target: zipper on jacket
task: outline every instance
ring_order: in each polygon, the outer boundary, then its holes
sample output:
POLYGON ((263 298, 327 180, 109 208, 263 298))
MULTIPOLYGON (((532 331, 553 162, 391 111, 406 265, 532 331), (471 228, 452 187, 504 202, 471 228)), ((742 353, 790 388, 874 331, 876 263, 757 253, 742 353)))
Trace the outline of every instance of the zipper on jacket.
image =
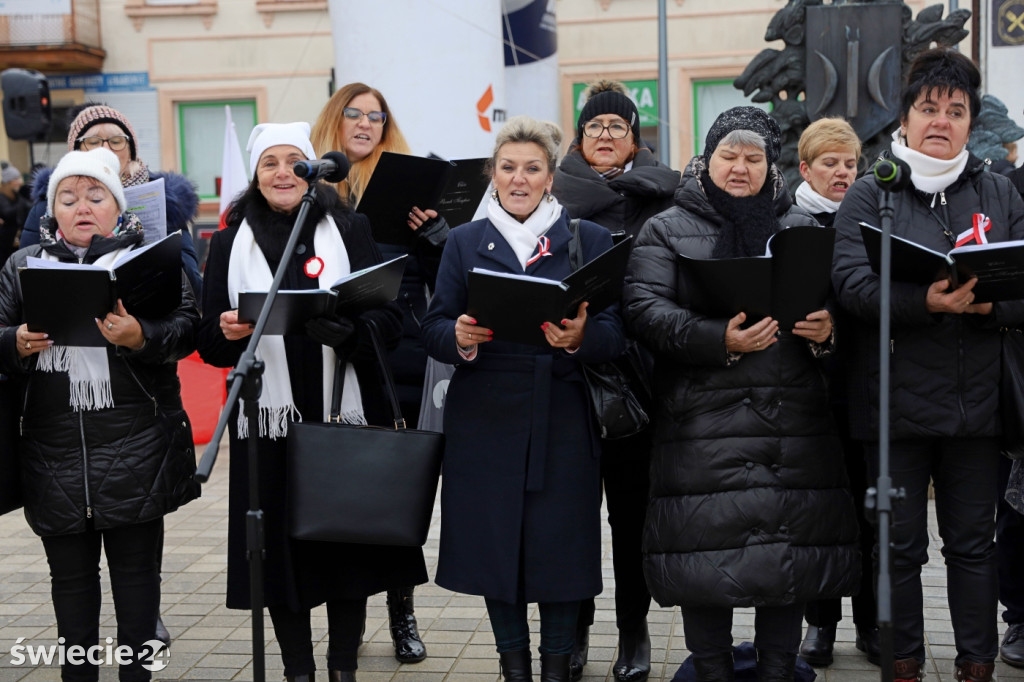
POLYGON ((946 206, 947 202, 944 191, 940 191, 939 194, 940 199, 940 203, 942 206, 946 206))
POLYGON ((24 437, 24 416, 27 411, 27 406, 32 382, 31 380, 32 376, 31 373, 25 383, 25 388, 21 413, 19 417, 19 436, 24 437))
POLYGON ((78 413, 83 466, 83 488, 86 500, 86 519, 92 519, 93 511, 91 504, 91 500, 88 477, 89 475, 88 456, 84 428, 84 417, 82 412, 78 413))
POLYGON ((894 354, 894 338, 890 338, 890 355, 894 354))
POLYGON ((142 392, 152 403, 154 408, 154 416, 159 416, 159 405, 156 397, 150 394, 135 373, 129 362, 122 355, 122 359, 129 373, 129 374, 142 392))

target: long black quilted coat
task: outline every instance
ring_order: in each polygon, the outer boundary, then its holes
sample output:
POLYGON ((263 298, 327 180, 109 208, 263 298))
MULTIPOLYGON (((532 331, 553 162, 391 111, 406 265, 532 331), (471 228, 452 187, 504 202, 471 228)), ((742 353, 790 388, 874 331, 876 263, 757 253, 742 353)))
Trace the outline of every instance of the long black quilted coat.
MULTIPOLYGON (((36 355, 22 361, 17 354, 16 331, 23 320, 18 266, 24 266, 27 256, 39 256, 44 249, 66 263, 79 261, 63 244, 44 239, 43 244, 26 247, 13 254, 0 273, 0 372, 25 376, 20 457, 25 514, 31 528, 40 536, 84 532, 89 518, 97 529, 142 523, 167 514, 199 495, 191 428, 181 402, 176 362, 194 350, 198 311, 190 284, 182 277, 182 303, 178 309, 160 320, 139 319, 147 342, 137 353, 108 344, 107 351, 114 408, 76 412, 70 407, 68 374, 35 371, 36 355)), ((142 241, 140 232, 126 232, 112 238, 95 237, 83 260, 88 264, 108 251, 142 241)))
MULTIPOLYGON (((707 318, 688 307, 691 296, 676 276, 676 254, 709 259, 719 235, 720 217, 708 202, 698 180, 700 159, 694 159, 675 195, 676 206, 647 221, 636 242, 626 275, 623 314, 638 338, 655 353, 656 409, 651 471, 651 497, 644 535, 645 573, 652 595, 662 606, 777 606, 852 593, 859 581, 858 530, 839 443, 833 427, 823 374, 806 340, 787 333, 765 351, 747 354, 730 366, 724 340, 727 320, 707 318)), ((783 226, 815 224, 809 214, 791 204, 780 175, 773 170, 776 212, 783 226)))
MULTIPOLYGON (((927 286, 893 281, 891 298, 891 395, 890 432, 893 439, 925 437, 986 437, 1001 434, 999 414, 1000 338, 999 327, 1024 323, 1024 301, 997 302, 992 316, 932 314, 925 309, 927 286)), ((852 436, 864 440, 878 440, 878 361, 879 277, 870 269, 860 232, 860 220, 881 227, 878 206, 880 190, 869 178, 854 183, 836 216, 837 239, 834 257, 833 282, 841 303, 858 321, 849 387, 852 436)), ((971 228, 973 213, 983 213, 990 218, 989 242, 1024 239, 1024 202, 1009 180, 1000 174, 985 172, 983 162, 972 156, 960 177, 940 195, 923 194, 911 188, 894 196, 893 234, 943 253, 953 248, 944 228, 956 235, 971 228)))

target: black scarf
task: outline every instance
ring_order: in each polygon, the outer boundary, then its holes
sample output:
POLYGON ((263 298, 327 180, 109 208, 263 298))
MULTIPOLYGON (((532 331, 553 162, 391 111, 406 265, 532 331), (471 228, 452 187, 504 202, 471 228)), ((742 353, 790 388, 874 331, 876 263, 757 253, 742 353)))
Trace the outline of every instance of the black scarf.
MULTIPOLYGON (((298 210, 288 214, 272 210, 265 200, 254 200, 245 207, 244 215, 253 233, 253 237, 265 257, 272 272, 276 272, 292 229, 298 214, 298 210)), ((318 203, 314 203, 311 207, 299 239, 300 243, 310 240, 317 225, 324 218, 326 211, 318 203)))
POLYGON ((709 203, 718 213, 722 220, 719 237, 712 253, 713 258, 718 259, 757 256, 764 255, 768 239, 779 230, 779 222, 775 213, 773 185, 769 176, 758 194, 750 197, 734 197, 714 184, 706 170, 701 173, 700 180, 709 203))

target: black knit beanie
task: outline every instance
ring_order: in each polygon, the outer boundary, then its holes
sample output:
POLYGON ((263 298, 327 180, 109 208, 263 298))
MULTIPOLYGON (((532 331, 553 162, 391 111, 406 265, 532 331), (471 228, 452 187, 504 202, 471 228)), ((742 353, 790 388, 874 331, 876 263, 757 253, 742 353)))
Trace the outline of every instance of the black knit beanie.
POLYGON ((616 91, 606 90, 597 93, 590 97, 584 105, 577 122, 577 139, 582 141, 584 125, 597 116, 605 114, 614 114, 620 116, 632 129, 634 142, 640 145, 640 134, 639 115, 636 105, 625 95, 616 91))
POLYGON ((766 112, 760 108, 749 106, 739 106, 728 110, 719 115, 708 132, 704 149, 704 163, 709 164, 711 158, 720 141, 730 133, 737 130, 746 130, 751 131, 761 136, 765 143, 765 153, 768 165, 772 166, 779 157, 781 149, 781 130, 777 122, 766 112))

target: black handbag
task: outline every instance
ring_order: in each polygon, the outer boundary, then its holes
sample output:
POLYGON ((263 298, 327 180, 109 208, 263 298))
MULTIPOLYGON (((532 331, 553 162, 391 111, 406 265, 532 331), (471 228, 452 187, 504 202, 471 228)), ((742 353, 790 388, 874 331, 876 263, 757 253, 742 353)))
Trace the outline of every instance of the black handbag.
POLYGON ((425 543, 433 510, 444 449, 444 436, 439 433, 406 428, 389 366, 373 321, 367 323, 382 379, 394 416, 394 429, 338 423, 345 365, 339 361, 335 377, 330 423, 297 423, 290 425, 287 446, 287 486, 290 532, 293 537, 305 540, 416 547, 425 543))
MULTIPOLYGON (((600 432, 601 438, 611 440, 632 436, 646 428, 650 422, 646 407, 651 401, 651 392, 645 352, 635 341, 629 340, 625 353, 612 362, 581 364, 589 398, 600 432)), ((571 238, 568 246, 571 270, 575 271, 585 264, 579 232, 579 219, 572 219, 569 225, 571 238)))
POLYGON ((1000 410, 1002 418, 1002 453, 1011 459, 1024 459, 1024 332, 1015 328, 1003 328, 1001 332, 1002 340, 1000 400, 1000 410))

